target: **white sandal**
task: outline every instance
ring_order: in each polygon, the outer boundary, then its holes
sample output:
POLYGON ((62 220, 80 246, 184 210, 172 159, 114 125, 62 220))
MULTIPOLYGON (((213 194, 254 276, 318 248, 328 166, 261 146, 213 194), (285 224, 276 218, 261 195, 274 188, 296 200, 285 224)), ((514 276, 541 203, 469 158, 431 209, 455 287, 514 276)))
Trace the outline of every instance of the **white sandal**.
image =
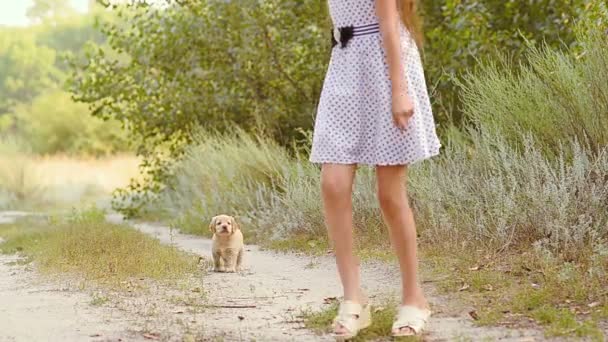
POLYGON ((428 309, 420 309, 414 306, 408 305, 400 306, 396 320, 392 326, 392 336, 397 337, 418 335, 424 328, 428 320, 431 315, 431 311, 428 309), (400 331, 404 328, 409 328, 415 333, 400 331), (394 333, 396 329, 398 332, 394 333))
POLYGON ((340 334, 334 332, 333 335, 337 341, 342 341, 354 338, 360 330, 367 328, 371 325, 371 312, 369 303, 363 305, 346 299, 345 301, 341 302, 339 308, 337 316, 333 319, 333 325, 334 331, 338 324, 344 328, 345 332, 340 334))

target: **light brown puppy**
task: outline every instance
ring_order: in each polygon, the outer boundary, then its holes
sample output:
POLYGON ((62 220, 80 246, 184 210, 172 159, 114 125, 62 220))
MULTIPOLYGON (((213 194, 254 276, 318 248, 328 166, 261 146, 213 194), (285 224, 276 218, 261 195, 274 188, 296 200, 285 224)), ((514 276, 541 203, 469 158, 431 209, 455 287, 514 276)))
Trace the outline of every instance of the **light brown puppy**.
POLYGON ((240 270, 243 258, 244 248, 243 236, 239 226, 233 217, 228 215, 217 215, 210 220, 209 229, 214 233, 212 239, 212 254, 214 261, 214 271, 219 272, 235 272, 240 270))

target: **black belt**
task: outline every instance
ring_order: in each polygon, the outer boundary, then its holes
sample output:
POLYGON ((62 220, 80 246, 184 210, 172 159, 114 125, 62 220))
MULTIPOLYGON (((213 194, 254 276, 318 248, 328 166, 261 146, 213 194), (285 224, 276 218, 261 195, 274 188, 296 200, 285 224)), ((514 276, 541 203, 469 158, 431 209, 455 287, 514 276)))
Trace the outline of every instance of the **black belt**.
POLYGON ((340 42, 341 48, 345 48, 350 40, 354 37, 378 33, 380 30, 379 23, 370 24, 359 26, 346 26, 332 29, 331 39, 332 43, 332 48, 340 42))

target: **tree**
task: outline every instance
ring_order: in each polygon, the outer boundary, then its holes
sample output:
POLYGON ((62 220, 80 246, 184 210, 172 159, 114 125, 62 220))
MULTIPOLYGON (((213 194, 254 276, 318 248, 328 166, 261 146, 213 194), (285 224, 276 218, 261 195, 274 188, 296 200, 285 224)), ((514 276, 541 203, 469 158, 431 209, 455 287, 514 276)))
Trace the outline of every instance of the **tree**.
POLYGON ((441 122, 454 120, 457 124, 461 119, 461 110, 457 90, 452 80, 460 78, 462 74, 475 68, 479 60, 492 59, 497 53, 510 55, 514 61, 518 61, 528 45, 543 42, 547 43, 550 47, 569 46, 575 43, 574 23, 578 18, 587 16, 589 11, 598 11, 604 0, 532 0, 528 1, 512 0, 441 0, 439 1, 422 1, 426 42, 425 49, 425 69, 428 77, 435 86, 434 106, 441 122))
POLYGON ((33 152, 43 154, 66 153, 84 153, 90 155, 106 155, 126 150, 127 145, 127 136, 116 121, 105 121, 91 116, 86 105, 81 103, 75 103, 71 98, 70 94, 64 91, 57 90, 47 92, 37 97, 30 103, 16 105, 12 116, 17 124, 17 135, 29 144, 33 152))
POLYGON ((32 100, 44 90, 56 88, 63 78, 62 74, 55 66, 56 55, 55 51, 49 48, 37 46, 33 35, 26 32, 21 32, 17 36, 13 30, 1 30, 0 35, 0 113, 7 113, 17 103, 26 103, 32 100))
POLYGON ((101 47, 90 50, 85 63, 74 63, 74 72, 71 78, 71 87, 76 99, 90 104, 94 115, 115 118, 123 122, 134 132, 144 138, 137 151, 147 159, 145 166, 153 167, 155 181, 162 182, 165 176, 163 162, 167 158, 157 158, 158 148, 170 144, 171 157, 178 157, 185 142, 189 142, 196 127, 201 126, 222 132, 230 132, 236 124, 249 131, 263 131, 286 145, 301 137, 299 129, 310 129, 327 62, 330 44, 326 4, 317 0, 272 0, 268 1, 246 0, 235 2, 213 0, 204 2, 196 1, 171 2, 168 7, 142 6, 123 8, 118 23, 106 25, 104 29, 112 49, 123 56, 122 61, 101 47))
POLYGON ((33 0, 33 4, 27 10, 26 14, 28 18, 34 22, 41 22, 47 18, 52 17, 68 14, 73 12, 73 9, 70 5, 69 0, 33 0))

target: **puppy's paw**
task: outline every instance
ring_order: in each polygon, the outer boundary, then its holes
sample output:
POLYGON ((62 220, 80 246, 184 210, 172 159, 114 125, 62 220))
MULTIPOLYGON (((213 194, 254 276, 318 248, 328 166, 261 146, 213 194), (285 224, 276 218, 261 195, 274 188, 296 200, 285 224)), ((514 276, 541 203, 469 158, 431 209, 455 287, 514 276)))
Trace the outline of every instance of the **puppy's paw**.
POLYGON ((230 268, 226 269, 226 272, 231 273, 235 273, 236 271, 236 269, 234 268, 230 268))
POLYGON ((226 272, 225 268, 219 267, 219 268, 217 267, 212 269, 214 270, 212 271, 217 272, 226 272))

